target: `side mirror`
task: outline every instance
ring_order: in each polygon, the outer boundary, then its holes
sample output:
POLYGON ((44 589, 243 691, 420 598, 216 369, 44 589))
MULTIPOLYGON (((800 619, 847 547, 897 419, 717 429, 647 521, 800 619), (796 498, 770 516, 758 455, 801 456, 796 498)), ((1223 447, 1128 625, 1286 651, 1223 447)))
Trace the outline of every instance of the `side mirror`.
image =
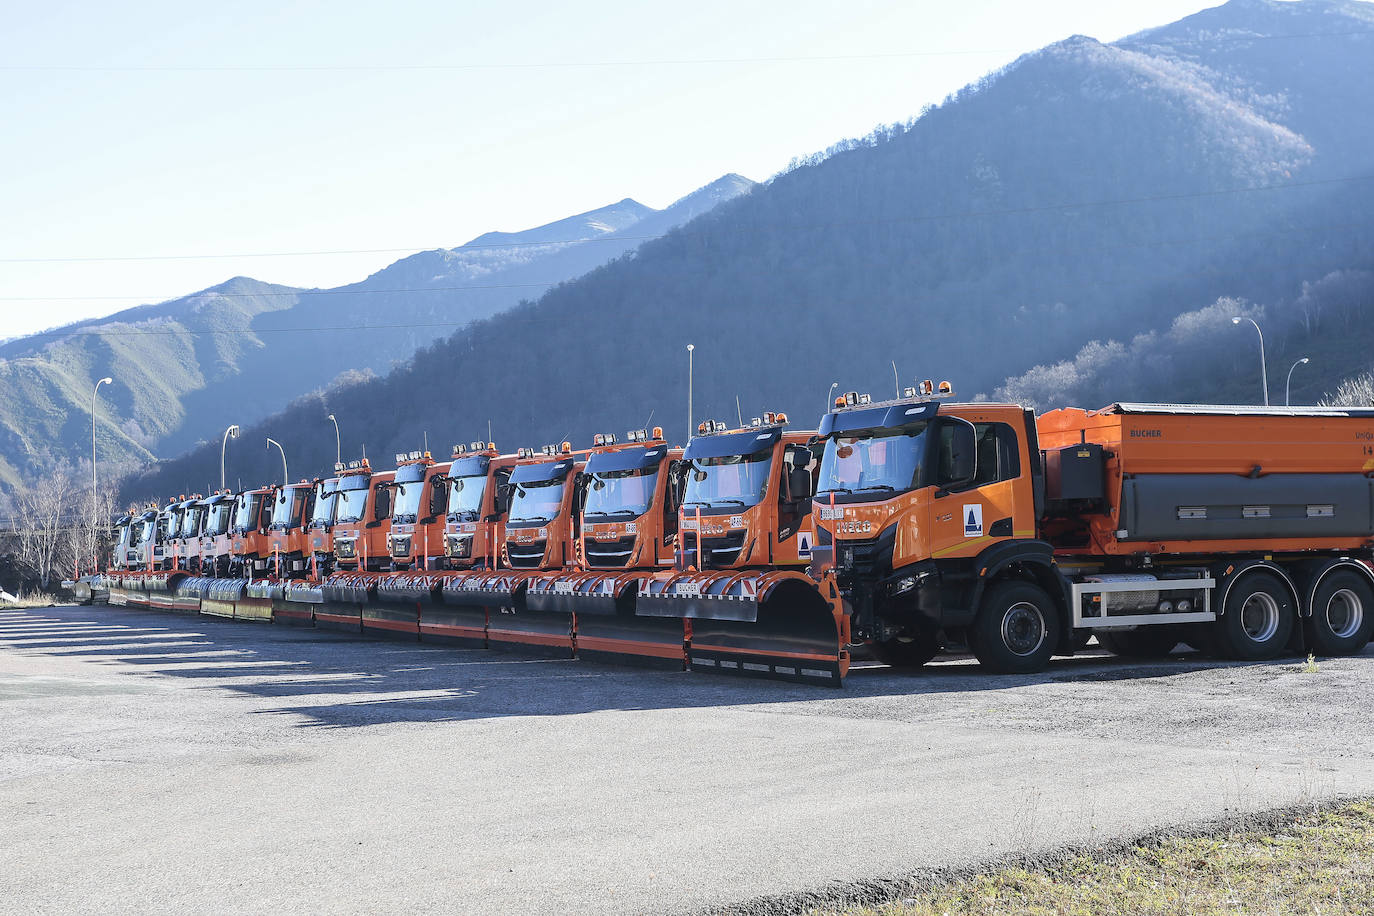
POLYGON ((962 486, 972 481, 976 477, 977 463, 976 430, 972 424, 960 418, 948 418, 947 425, 941 438, 941 447, 939 484, 945 488, 962 486))

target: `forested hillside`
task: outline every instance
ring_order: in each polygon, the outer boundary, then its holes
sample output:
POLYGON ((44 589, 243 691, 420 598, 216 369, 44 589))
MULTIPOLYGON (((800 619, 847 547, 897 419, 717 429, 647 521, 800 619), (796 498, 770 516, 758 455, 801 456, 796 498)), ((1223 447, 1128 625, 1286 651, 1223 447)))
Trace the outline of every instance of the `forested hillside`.
MULTIPOLYGON (((300 471, 322 472, 334 459, 330 411, 344 424, 345 452, 388 456, 396 450, 485 436, 489 420, 499 444, 513 448, 643 424, 650 413, 679 440, 687 433, 687 343, 694 344, 697 417, 734 418, 738 395, 745 416, 784 408, 802 423, 815 422, 831 383, 881 393, 892 390, 892 360, 903 377, 949 378, 965 396, 1000 393, 1044 404, 1155 397, 1173 400, 1259 400, 1257 341, 1229 322, 1233 313, 1256 316, 1271 330, 1271 388, 1280 400, 1284 358, 1308 346, 1313 360, 1295 375, 1295 394, 1309 399, 1369 365, 1367 272, 1374 271, 1374 112, 1363 93, 1374 83, 1374 7, 1366 3, 1238 1, 1110 46, 1077 36, 1030 54, 913 120, 805 159, 757 190, 509 313, 475 322, 387 376, 300 401, 252 431, 233 457, 244 480, 272 479, 273 465, 259 443, 266 434, 284 441, 300 471)), ((130 490, 150 494, 201 486, 217 456, 217 446, 162 464, 130 490)))
POLYGON ((286 401, 336 381, 384 373, 422 347, 475 319, 487 317, 597 266, 751 188, 752 181, 729 174, 659 211, 629 199, 526 231, 487 233, 460 247, 416 253, 357 283, 333 289, 297 289, 240 277, 179 300, 129 309, 105 318, 0 343, 0 378, 10 395, 0 407, 0 486, 14 483, 24 471, 62 457, 89 457, 91 389, 99 378, 112 375, 116 384, 102 388, 96 412, 101 464, 124 467, 179 453, 219 434, 228 423, 251 424, 279 409, 286 401))

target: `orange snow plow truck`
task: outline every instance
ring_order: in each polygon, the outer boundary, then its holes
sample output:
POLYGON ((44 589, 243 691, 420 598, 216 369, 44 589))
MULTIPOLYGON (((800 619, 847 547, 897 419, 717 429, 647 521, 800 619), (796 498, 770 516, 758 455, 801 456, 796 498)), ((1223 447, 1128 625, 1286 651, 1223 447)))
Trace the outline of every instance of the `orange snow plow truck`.
POLYGON ((966 645, 993 672, 1033 672, 1084 643, 1089 633, 1114 654, 1139 657, 1165 655, 1183 643, 1233 659, 1269 659, 1290 651, 1346 655, 1363 649, 1374 627, 1374 478, 1374 409, 1262 408, 1117 403, 1101 410, 1059 409, 1039 416, 1016 405, 945 403, 928 382, 902 399, 880 403, 852 392, 840 398, 820 426, 824 449, 813 509, 819 543, 812 572, 839 585, 856 641, 869 642, 879 658, 898 666, 920 666, 947 645, 966 645))

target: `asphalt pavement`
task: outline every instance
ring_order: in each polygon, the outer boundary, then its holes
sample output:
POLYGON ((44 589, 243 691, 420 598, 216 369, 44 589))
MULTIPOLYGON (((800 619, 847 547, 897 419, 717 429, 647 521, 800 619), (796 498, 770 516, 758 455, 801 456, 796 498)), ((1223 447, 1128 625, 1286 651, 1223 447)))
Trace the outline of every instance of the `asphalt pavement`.
POLYGON ((29 913, 110 912, 371 913, 377 911, 595 914, 695 912, 801 893, 839 893, 856 884, 1074 844, 1094 844, 1243 813, 1374 792, 1374 649, 1357 658, 1322 660, 1312 673, 1297 660, 1248 665, 1188 657, 1146 664, 1096 655, 1055 661, 1041 676, 988 676, 967 660, 943 661, 912 674, 861 666, 841 690, 614 667, 353 637, 306 629, 119 608, 60 607, 0 611, 0 910, 29 913))

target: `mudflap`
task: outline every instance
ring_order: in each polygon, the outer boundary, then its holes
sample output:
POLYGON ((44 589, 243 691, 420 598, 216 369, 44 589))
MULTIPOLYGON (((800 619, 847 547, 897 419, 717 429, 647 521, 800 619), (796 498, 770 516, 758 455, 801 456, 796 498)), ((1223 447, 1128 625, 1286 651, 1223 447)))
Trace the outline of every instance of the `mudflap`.
POLYGON ((365 632, 374 635, 418 640, 420 636, 420 610, 423 603, 433 603, 436 590, 442 585, 442 578, 436 574, 411 572, 390 575, 377 581, 375 601, 362 607, 362 625, 365 632))
POLYGON ((839 687, 848 671, 848 621, 833 582, 818 583, 797 570, 662 573, 643 581, 636 604, 637 615, 680 618, 689 621, 687 642, 688 670, 761 677, 839 687))
POLYGON ((345 572, 332 575, 321 583, 322 602, 314 607, 315 622, 318 627, 361 634, 362 630, 362 607, 371 601, 375 593, 376 574, 353 572, 345 572))
POLYGON ((248 580, 237 578, 214 578, 204 580, 200 606, 200 614, 232 619, 236 616, 237 604, 243 599, 248 580))
POLYGON ((685 633, 682 621, 635 616, 634 606, 642 572, 567 571, 530 578, 526 594, 526 605, 531 611, 566 614, 572 618, 576 656, 580 659, 680 671, 685 670, 685 633))
POLYGON ((287 582, 282 587, 280 597, 273 598, 273 622, 293 626, 315 626, 314 613, 315 607, 323 603, 323 592, 320 583, 304 582, 287 582))

